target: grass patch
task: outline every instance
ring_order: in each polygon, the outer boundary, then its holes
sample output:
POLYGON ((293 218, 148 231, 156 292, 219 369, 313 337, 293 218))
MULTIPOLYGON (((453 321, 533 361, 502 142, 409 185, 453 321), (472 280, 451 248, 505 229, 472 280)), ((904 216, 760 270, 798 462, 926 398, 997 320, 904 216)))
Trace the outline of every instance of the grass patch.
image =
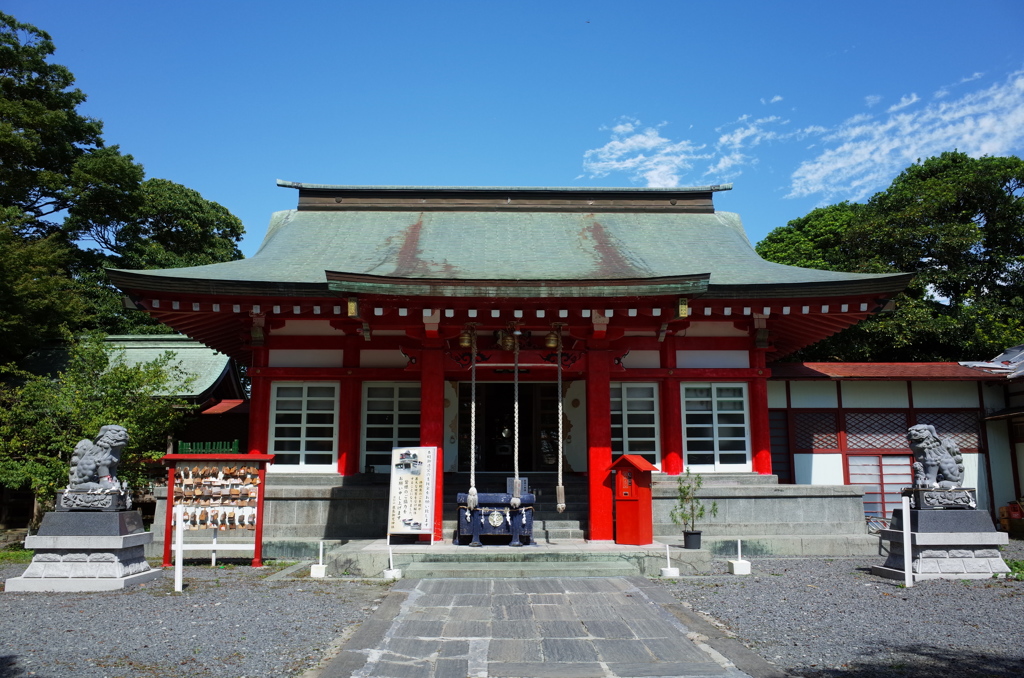
POLYGON ((1020 581, 1024 581, 1024 560, 1005 560, 1007 566, 1011 569, 1011 573, 1007 575, 1007 579, 1014 579, 1020 581))
POLYGON ((0 550, 0 564, 26 563, 30 563, 35 552, 24 548, 24 542, 16 542, 6 546, 0 550))

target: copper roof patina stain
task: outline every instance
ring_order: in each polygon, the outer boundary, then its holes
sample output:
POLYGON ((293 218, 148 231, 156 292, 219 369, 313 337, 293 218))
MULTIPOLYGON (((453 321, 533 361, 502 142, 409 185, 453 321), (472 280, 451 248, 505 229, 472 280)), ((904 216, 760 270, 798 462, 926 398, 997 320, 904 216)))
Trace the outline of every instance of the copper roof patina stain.
POLYGON ((396 240, 400 242, 397 252, 392 275, 399 277, 417 278, 422 277, 432 277, 439 273, 448 276, 454 276, 457 270, 448 262, 432 262, 422 258, 423 250, 421 245, 424 223, 424 216, 421 212, 417 221, 393 236, 387 238, 387 244, 393 246, 396 240))
POLYGON ((622 252, 617 241, 604 227, 600 222, 594 220, 589 224, 584 226, 580 233, 581 243, 585 249, 588 241, 592 244, 592 250, 595 260, 594 278, 601 279, 626 278, 638 278, 648 276, 649 272, 634 265, 622 252))

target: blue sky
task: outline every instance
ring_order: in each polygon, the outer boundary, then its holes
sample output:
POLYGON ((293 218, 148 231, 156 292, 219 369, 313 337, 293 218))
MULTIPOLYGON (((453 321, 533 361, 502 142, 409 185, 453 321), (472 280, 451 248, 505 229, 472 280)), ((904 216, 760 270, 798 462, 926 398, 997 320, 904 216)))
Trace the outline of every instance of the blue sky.
POLYGON ((243 252, 254 254, 273 211, 295 207, 296 191, 276 187, 275 179, 326 184, 524 186, 692 186, 732 182, 734 190, 715 196, 718 209, 740 212, 752 242, 819 205, 869 198, 915 160, 956 148, 974 155, 1024 154, 1024 3, 1014 0, 862 2, 495 2, 348 2, 7 0, 3 10, 50 33, 58 48, 53 60, 69 67, 88 98, 83 111, 105 122, 105 138, 144 164, 148 176, 175 180, 230 208, 247 226, 243 252))

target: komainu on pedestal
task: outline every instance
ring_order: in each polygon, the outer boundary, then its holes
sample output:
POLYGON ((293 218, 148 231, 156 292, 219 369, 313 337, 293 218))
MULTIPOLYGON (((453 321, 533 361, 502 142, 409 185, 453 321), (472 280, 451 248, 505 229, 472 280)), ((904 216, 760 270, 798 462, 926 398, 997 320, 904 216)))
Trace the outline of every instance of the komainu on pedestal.
POLYGON ((909 446, 914 455, 914 486, 902 490, 902 495, 911 498, 909 515, 903 515, 903 509, 894 509, 889 529, 880 531, 880 540, 889 542, 889 555, 884 565, 872 567, 873 574, 894 579, 904 579, 905 548, 911 548, 912 579, 959 578, 987 578, 1010 572, 997 547, 1008 543, 1007 534, 995 531, 991 516, 986 512, 977 510, 977 491, 973 488, 964 488, 965 469, 961 452, 952 438, 940 438, 934 426, 920 424, 910 428, 907 435, 909 446), (905 521, 910 521, 910 545, 905 543, 904 531, 905 521))
POLYGON ((35 551, 32 561, 22 576, 8 579, 4 590, 10 592, 73 592, 116 590, 162 577, 162 571, 150 567, 144 556, 144 547, 154 537, 144 529, 141 513, 130 509, 131 500, 127 483, 119 481, 116 475, 122 452, 129 440, 126 428, 116 425, 102 426, 94 440, 84 439, 77 444, 71 459, 68 487, 57 495, 57 511, 45 514, 36 535, 26 537, 25 547, 35 551))

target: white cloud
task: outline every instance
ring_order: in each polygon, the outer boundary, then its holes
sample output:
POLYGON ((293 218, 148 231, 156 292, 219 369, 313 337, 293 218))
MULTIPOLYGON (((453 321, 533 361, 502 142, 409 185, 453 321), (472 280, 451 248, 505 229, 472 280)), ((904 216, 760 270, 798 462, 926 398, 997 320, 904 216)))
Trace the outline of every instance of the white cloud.
POLYGON ((783 101, 783 97, 780 95, 774 95, 771 99, 767 100, 765 98, 761 98, 760 101, 763 105, 773 104, 778 102, 783 101))
MULTIPOLYGON (((686 181, 691 184, 729 182, 742 174, 745 169, 757 165, 771 147, 797 141, 809 159, 802 161, 792 173, 787 197, 819 196, 822 201, 861 200, 886 187, 901 170, 920 159, 957 149, 973 156, 1010 154, 1024 146, 1024 70, 1010 74, 1005 81, 954 98, 948 95, 920 107, 910 107, 921 100, 916 93, 903 96, 900 101, 882 114, 859 113, 831 127, 811 123, 794 128, 788 119, 773 115, 757 118, 746 113, 714 129, 715 139, 670 139, 666 134, 667 123, 646 126, 636 118, 624 117, 605 129, 612 137, 605 145, 584 152, 584 176, 601 177, 625 172, 633 182, 642 182, 651 187, 677 187, 687 174, 697 178, 686 181)), ((864 98, 869 107, 882 102, 881 94, 864 98)), ((690 125, 686 135, 693 137, 700 135, 690 125)), ((978 73, 963 82, 982 77, 978 73)))
MULTIPOLYGON (((819 194, 824 198, 860 200, 885 187, 899 171, 917 160, 955 149, 973 156, 1008 154, 1020 147, 1024 139, 1024 70, 1009 75, 1005 81, 954 99, 942 99, 916 111, 904 111, 882 118, 860 115, 849 119, 821 137, 825 147, 815 158, 802 162, 792 176, 789 197, 803 197, 819 194)), ((898 111, 912 102, 890 108, 898 111)))
POLYGON ((915 103, 921 99, 916 93, 911 93, 913 94, 903 96, 898 103, 891 106, 887 109, 887 112, 891 113, 902 109, 915 103))
POLYGON ((634 181, 644 181, 648 187, 671 187, 678 186, 683 173, 691 169, 694 161, 710 158, 709 154, 701 152, 704 147, 689 140, 673 141, 660 135, 659 129, 663 125, 643 127, 641 121, 634 119, 624 119, 611 128, 612 139, 602 147, 586 151, 584 155, 584 170, 591 176, 605 176, 614 172, 627 172, 634 181))

